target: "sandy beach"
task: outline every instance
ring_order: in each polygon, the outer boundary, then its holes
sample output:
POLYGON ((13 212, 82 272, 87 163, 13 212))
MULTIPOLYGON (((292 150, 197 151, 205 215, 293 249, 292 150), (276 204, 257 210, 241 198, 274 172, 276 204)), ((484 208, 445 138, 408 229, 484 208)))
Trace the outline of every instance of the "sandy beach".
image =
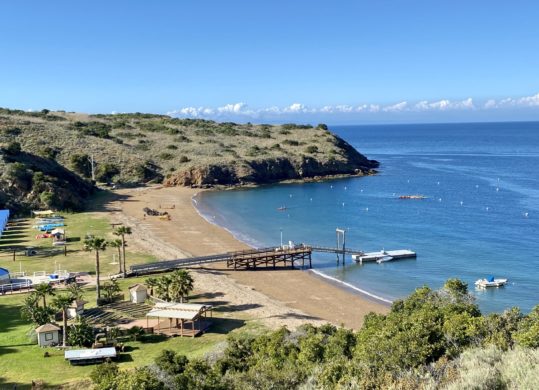
MULTIPOLYGON (((271 328, 283 326, 294 328, 305 323, 319 325, 327 322, 357 329, 362 325, 364 315, 372 311, 385 314, 389 307, 328 283, 308 271, 290 270, 231 271, 223 264, 218 263, 210 267, 192 269, 196 291, 207 297, 209 302, 226 305, 231 316, 243 315, 248 318, 258 319, 271 328)), ((133 233, 128 244, 134 249, 149 252, 162 259, 172 259, 221 253, 249 248, 248 246, 234 238, 228 231, 210 223, 200 216, 192 203, 192 198, 199 190, 182 187, 153 187, 149 188, 126 189, 117 191, 118 199, 108 205, 106 214, 112 222, 120 222, 132 227, 133 233), (170 221, 161 220, 157 217, 144 217, 143 207, 166 211, 172 216, 170 221)))

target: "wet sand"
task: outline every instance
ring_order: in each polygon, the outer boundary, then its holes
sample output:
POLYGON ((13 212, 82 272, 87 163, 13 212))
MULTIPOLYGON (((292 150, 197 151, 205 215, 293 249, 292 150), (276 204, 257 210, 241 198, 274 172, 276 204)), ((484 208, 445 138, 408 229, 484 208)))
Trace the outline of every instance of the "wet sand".
MULTIPOLYGON (((388 311, 387 306, 333 285, 306 271, 285 269, 279 270, 233 271, 226 269, 226 264, 217 263, 210 267, 193 269, 196 293, 208 298, 208 302, 225 305, 230 309, 230 317, 243 313, 247 317, 259 319, 266 325, 273 328, 285 325, 294 328, 304 323, 322 324, 327 322, 357 329, 362 325, 364 315, 370 312, 384 313, 388 311)), ((200 216, 192 203, 192 198, 199 190, 181 187, 154 187, 120 190, 116 192, 122 198, 108 205, 111 222, 121 222, 133 228, 133 235, 129 237, 129 244, 134 248, 152 253, 162 259, 169 259, 214 254, 237 250, 248 249, 247 245, 237 240, 226 230, 210 223, 200 216), (142 210, 145 206, 170 213, 171 221, 162 220, 157 217, 145 217, 142 210)))

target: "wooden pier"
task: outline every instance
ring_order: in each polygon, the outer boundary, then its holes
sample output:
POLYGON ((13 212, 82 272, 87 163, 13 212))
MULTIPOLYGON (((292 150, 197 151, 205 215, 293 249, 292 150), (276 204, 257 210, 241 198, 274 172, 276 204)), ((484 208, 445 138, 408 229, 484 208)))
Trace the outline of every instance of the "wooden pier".
POLYGON ((130 273, 136 275, 163 272, 175 269, 220 262, 226 262, 228 268, 232 267, 236 270, 241 269, 255 269, 261 266, 276 268, 278 266, 288 266, 293 267, 297 265, 301 262, 301 266, 305 267, 307 260, 309 268, 312 268, 312 249, 307 246, 299 246, 294 248, 287 248, 275 247, 256 249, 204 256, 181 259, 169 260, 143 264, 132 265, 130 268, 130 273))
POLYGON ((235 252, 231 258, 227 260, 227 267, 233 267, 235 271, 239 268, 246 269, 256 269, 257 267, 264 266, 267 268, 271 266, 274 270, 279 265, 294 267, 295 262, 301 262, 302 269, 305 265, 305 261, 308 261, 309 268, 312 268, 312 260, 311 256, 312 252, 312 248, 305 246, 298 246, 300 247, 287 249, 279 247, 273 248, 266 250, 250 250, 239 252, 235 252))

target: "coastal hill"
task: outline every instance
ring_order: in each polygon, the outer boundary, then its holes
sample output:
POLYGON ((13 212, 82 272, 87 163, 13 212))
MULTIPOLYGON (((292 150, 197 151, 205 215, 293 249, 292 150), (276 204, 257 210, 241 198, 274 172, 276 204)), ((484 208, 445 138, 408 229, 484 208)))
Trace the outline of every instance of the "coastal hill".
POLYGON ((363 175, 372 173, 379 163, 368 159, 322 124, 317 126, 288 124, 281 125, 220 123, 201 119, 180 119, 162 115, 134 113, 128 114, 92 115, 45 110, 33 112, 0 108, 0 164, 3 172, 0 182, 0 204, 7 195, 19 192, 18 199, 27 201, 30 193, 34 193, 27 205, 46 206, 36 194, 31 178, 37 172, 42 172, 46 182, 53 184, 57 175, 67 179, 70 185, 56 183, 58 188, 63 188, 64 194, 56 199, 57 206, 73 207, 73 196, 65 191, 77 192, 81 187, 86 195, 88 181, 92 176, 92 157, 94 162, 94 176, 97 181, 104 182, 136 183, 161 182, 167 185, 196 186, 258 184, 289 180, 303 180, 323 178, 338 175, 363 175), (12 178, 5 176, 17 161, 19 171, 26 171, 27 180, 14 191, 12 178), (75 174, 83 181, 75 185, 67 171, 75 174), (20 162, 17 149, 27 157, 20 162), (28 160, 32 155, 32 164, 22 167, 28 160), (50 169, 55 164, 65 170, 50 169), (66 203, 65 197, 72 199, 66 203))

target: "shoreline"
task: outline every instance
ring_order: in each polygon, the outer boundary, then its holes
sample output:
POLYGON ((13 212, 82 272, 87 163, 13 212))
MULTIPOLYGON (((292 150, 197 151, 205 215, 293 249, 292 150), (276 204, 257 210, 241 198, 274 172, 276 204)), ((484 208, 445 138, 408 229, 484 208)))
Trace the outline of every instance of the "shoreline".
MULTIPOLYGON (((362 325, 364 316, 370 312, 387 313, 387 305, 323 280, 312 273, 289 269, 250 271, 230 271, 219 262, 210 267, 193 269, 196 291, 219 297, 219 302, 228 304, 234 310, 227 310, 227 315, 244 315, 259 320, 272 329, 285 325, 292 329, 308 322, 317 325, 329 322, 357 329, 362 325)), ((207 220, 195 205, 192 198, 203 190, 183 187, 149 187, 119 190, 115 192, 119 198, 110 204, 107 214, 111 220, 131 226, 134 230, 129 243, 134 249, 150 252, 163 259, 181 258, 221 253, 249 248, 244 242, 240 241, 228 230, 207 220), (143 217, 143 207, 166 210, 171 216, 172 221, 163 221, 153 217, 143 217)))
MULTIPOLYGON (((302 271, 315 275, 315 277, 323 281, 346 291, 348 291, 361 297, 387 307, 390 307, 393 301, 374 294, 366 290, 362 289, 347 282, 337 279, 318 270, 313 267, 313 269, 303 270, 302 271)), ((240 242, 251 248, 256 249, 254 242, 248 242, 239 237, 239 233, 228 227, 211 220, 211 218, 202 211, 199 206, 199 200, 197 198, 201 192, 197 192, 192 196, 193 206, 197 212, 204 220, 213 225, 225 230, 240 242)), ((219 191, 219 189, 204 189, 203 192, 214 191, 219 191)))

